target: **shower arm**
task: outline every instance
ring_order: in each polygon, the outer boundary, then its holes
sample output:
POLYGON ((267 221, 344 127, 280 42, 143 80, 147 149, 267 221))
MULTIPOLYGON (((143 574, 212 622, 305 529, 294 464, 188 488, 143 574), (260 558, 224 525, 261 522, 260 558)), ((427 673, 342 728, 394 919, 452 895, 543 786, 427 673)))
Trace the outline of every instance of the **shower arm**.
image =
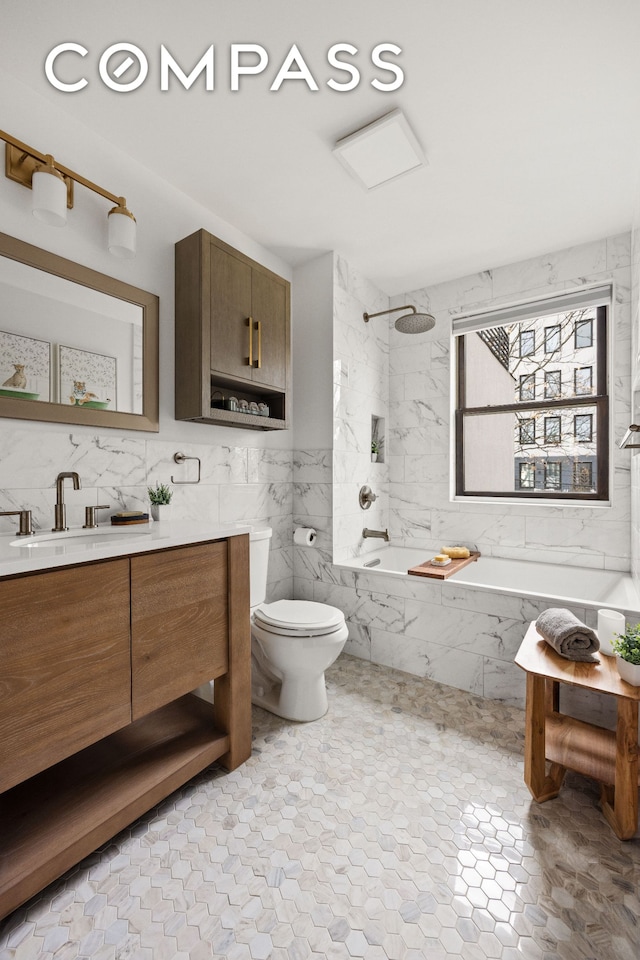
POLYGON ((403 310, 406 311, 411 311, 415 315, 417 311, 414 305, 410 305, 403 306, 392 308, 374 313, 363 313, 364 322, 369 322, 370 319, 381 315, 403 310))

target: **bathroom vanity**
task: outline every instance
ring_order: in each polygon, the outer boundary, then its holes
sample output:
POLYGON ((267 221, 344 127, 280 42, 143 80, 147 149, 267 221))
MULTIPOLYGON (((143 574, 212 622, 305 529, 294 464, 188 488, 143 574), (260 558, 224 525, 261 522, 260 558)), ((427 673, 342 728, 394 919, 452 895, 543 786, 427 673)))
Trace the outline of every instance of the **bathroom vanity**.
POLYGON ((51 539, 0 537, 0 919, 21 904, 214 761, 231 771, 251 755, 249 593, 249 538, 246 529, 185 524, 154 524, 145 532, 115 531, 51 539), (207 680, 216 680, 213 706, 189 692, 207 680))

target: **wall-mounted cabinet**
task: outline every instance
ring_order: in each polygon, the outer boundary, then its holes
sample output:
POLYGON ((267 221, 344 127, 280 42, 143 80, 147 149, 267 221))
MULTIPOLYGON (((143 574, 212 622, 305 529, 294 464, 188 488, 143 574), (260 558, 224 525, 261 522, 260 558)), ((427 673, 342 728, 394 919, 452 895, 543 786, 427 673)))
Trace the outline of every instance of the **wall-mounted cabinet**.
POLYGON ((283 429, 287 427, 290 380, 290 286, 288 282, 204 230, 200 231, 176 243, 176 308, 175 312, 176 394, 175 404, 176 418, 259 429, 283 429), (262 404, 269 408, 269 416, 232 409, 232 397, 239 403, 262 404))

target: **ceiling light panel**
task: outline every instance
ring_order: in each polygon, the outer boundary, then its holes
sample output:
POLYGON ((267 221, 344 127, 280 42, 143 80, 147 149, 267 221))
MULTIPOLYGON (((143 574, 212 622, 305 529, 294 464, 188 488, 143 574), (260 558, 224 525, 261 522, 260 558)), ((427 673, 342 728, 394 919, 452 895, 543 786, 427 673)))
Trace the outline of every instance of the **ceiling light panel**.
POLYGON ((427 161, 418 141, 401 111, 397 110, 364 127, 337 142, 333 150, 335 156, 355 179, 368 190, 372 189, 422 167, 426 166, 427 161))

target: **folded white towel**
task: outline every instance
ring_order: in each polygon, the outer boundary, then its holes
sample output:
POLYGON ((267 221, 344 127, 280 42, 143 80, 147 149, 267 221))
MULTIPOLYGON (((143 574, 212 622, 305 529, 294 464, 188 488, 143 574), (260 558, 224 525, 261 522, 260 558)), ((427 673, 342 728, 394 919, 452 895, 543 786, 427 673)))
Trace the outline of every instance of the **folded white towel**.
POLYGON ((583 623, 573 614, 569 610, 562 608, 549 608, 541 613, 537 619, 536 624, 537 631, 556 652, 567 659, 583 662, 599 662, 598 658, 592 655, 600 648, 599 640, 595 632, 583 623))

